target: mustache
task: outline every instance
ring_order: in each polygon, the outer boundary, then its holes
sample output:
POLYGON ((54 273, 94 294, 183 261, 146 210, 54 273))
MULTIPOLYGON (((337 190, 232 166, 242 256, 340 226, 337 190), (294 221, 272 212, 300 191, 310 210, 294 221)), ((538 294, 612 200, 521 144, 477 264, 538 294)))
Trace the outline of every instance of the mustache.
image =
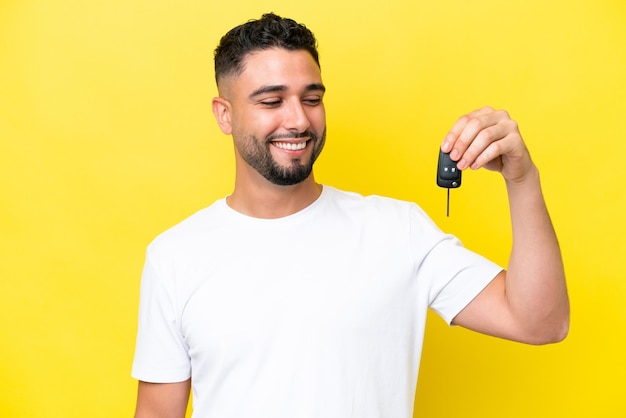
POLYGON ((279 134, 273 134, 266 137, 266 142, 269 142, 280 139, 292 139, 305 138, 309 138, 313 140, 317 140, 318 136, 310 130, 306 130, 302 132, 295 132, 279 134))

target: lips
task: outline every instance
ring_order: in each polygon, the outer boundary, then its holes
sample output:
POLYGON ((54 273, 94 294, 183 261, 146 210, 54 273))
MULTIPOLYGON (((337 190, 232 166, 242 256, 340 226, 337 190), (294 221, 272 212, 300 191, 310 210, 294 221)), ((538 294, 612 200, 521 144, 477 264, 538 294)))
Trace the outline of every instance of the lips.
POLYGON ((297 151, 306 148, 307 142, 305 141, 303 142, 299 142, 295 143, 289 142, 272 142, 272 145, 276 146, 276 147, 284 150, 293 151, 297 151))

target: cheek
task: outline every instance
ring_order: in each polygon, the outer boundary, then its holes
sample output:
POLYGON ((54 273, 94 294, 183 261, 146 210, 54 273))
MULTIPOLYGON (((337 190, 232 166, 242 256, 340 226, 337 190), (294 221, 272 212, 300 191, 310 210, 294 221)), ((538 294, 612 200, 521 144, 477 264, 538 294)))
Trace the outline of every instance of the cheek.
POLYGON ((311 124, 315 127, 316 131, 320 132, 324 129, 326 124, 325 115, 325 108, 322 106, 317 106, 311 113, 309 117, 311 124))
POLYGON ((242 130, 246 130, 248 134, 253 134, 259 138, 264 138, 280 129, 282 120, 279 114, 268 112, 251 112, 242 117, 239 121, 241 124, 242 130))

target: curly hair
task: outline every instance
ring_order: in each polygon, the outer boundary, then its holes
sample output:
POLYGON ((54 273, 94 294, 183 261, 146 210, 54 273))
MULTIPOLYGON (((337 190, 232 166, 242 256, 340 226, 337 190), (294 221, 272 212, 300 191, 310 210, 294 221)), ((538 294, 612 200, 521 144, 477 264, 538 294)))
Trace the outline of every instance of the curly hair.
POLYGON ((218 84, 223 77, 240 74, 244 68, 243 62, 246 55, 252 52, 276 47, 291 50, 305 50, 309 52, 319 67, 319 58, 317 48, 317 42, 312 32, 302 24, 300 24, 289 18, 283 18, 273 13, 263 14, 261 19, 249 21, 232 29, 222 37, 219 44, 214 52, 215 76, 218 84))

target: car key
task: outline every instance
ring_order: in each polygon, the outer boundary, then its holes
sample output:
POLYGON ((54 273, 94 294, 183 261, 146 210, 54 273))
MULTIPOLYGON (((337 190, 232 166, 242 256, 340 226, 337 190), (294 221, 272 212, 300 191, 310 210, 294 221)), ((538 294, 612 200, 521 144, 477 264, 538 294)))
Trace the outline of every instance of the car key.
POLYGON ((447 189, 447 195, 446 216, 449 217, 450 195, 450 189, 461 187, 462 171, 457 168, 457 163, 451 160, 449 153, 445 153, 440 150, 439 155, 437 173, 437 186, 447 189))

